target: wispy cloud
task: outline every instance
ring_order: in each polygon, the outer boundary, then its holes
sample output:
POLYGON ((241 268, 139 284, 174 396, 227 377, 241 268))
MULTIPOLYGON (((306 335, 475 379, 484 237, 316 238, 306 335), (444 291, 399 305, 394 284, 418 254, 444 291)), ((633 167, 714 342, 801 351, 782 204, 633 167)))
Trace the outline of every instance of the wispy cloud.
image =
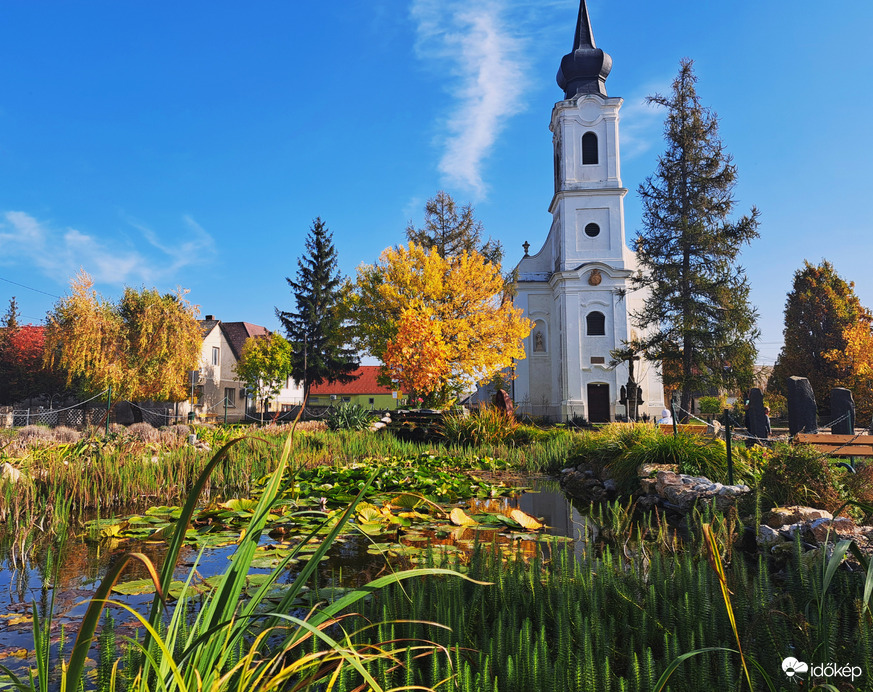
POLYGON ((139 231, 145 243, 108 241, 72 228, 58 229, 22 211, 8 211, 0 214, 0 264, 29 264, 51 278, 63 282, 83 267, 97 283, 122 284, 159 281, 174 278, 181 268, 211 259, 215 253, 214 242, 210 235, 189 216, 184 216, 182 222, 187 230, 171 243, 166 243, 151 229, 139 222, 129 221, 130 225, 139 231))
POLYGON ((421 59, 447 66, 450 81, 447 87, 453 99, 451 114, 447 117, 442 138, 443 153, 438 167, 449 183, 469 189, 479 198, 484 197, 487 187, 483 179, 482 167, 508 117, 523 109, 527 74, 526 64, 523 55, 525 42, 506 20, 509 0, 487 0, 471 6, 466 0, 413 0, 411 14, 416 24, 417 37, 416 50, 421 59))
POLYGON ((650 83, 630 96, 624 97, 624 103, 620 111, 621 117, 620 139, 622 160, 631 160, 647 152, 654 146, 663 146, 663 124, 665 116, 664 110, 656 105, 646 104, 645 97, 657 93, 669 93, 670 85, 670 78, 650 83))

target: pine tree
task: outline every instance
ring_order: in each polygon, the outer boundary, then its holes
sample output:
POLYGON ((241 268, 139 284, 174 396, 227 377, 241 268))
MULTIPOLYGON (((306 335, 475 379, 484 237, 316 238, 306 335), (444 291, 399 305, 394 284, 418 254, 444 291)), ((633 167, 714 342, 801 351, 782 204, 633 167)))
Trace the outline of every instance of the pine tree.
POLYGON ((483 225, 475 219, 473 207, 468 204, 458 208, 452 197, 444 191, 438 191, 436 196, 427 201, 425 208, 425 227, 417 230, 410 221, 406 231, 407 240, 427 249, 436 248, 441 257, 454 257, 466 252, 477 252, 490 262, 499 266, 503 256, 503 250, 500 243, 490 238, 486 242, 482 243, 483 225))
POLYGON ((643 306, 632 315, 643 334, 638 343, 650 359, 661 362, 665 386, 681 388, 681 407, 690 411, 692 393, 714 387, 748 386, 751 381, 756 349, 756 311, 749 303, 749 285, 744 270, 736 262, 742 245, 757 237, 758 213, 754 206, 749 215, 732 222, 728 218, 734 206, 733 190, 738 172, 719 138, 717 116, 699 102, 691 60, 683 60, 669 96, 653 95, 646 101, 668 108, 665 130, 668 150, 659 157, 656 175, 645 180, 639 189, 643 204, 643 231, 636 237, 636 250, 641 272, 633 281, 634 288, 645 289, 643 306))
POLYGON ((784 394, 786 379, 791 376, 808 377, 820 407, 826 413, 829 406, 829 393, 833 387, 846 386, 854 371, 845 360, 828 357, 830 353, 848 353, 847 331, 858 325, 865 326, 869 334, 872 315, 861 303, 854 291, 854 283, 843 280, 827 260, 816 267, 805 260, 804 266, 795 273, 792 290, 787 297, 784 320, 784 344, 767 385, 769 390, 784 394))
POLYGON ((16 367, 13 362, 11 342, 19 330, 19 312, 17 306, 16 298, 14 296, 10 299, 9 307, 0 324, 0 404, 11 404, 14 400, 13 393, 16 367))
POLYGON ((291 377, 303 384, 305 397, 309 392, 310 388, 325 381, 346 383, 355 379, 351 373, 360 366, 355 351, 346 346, 345 333, 339 309, 340 276, 337 267, 337 255, 330 232, 320 217, 314 220, 306 240, 306 253, 298 261, 297 281, 285 278, 295 297, 296 312, 275 310, 293 348, 291 377))

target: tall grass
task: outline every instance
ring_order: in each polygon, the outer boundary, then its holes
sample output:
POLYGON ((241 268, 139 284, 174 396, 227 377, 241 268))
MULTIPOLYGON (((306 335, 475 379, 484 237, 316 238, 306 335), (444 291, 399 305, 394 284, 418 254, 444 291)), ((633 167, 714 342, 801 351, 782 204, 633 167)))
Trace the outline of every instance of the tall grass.
MULTIPOLYGON (((574 555, 555 547, 549 560, 502 562, 497 554, 482 546, 465 569, 476 579, 494 582, 494 586, 476 587, 458 581, 417 583, 405 594, 392 587, 380 599, 361 605, 362 616, 381 623, 403 616, 446 623, 455 634, 432 632, 433 641, 461 652, 456 669, 441 661, 430 661, 395 674, 391 681, 433 685, 453 674, 461 692, 527 692, 531 690, 651 690, 673 660, 692 651, 711 649, 682 661, 662 689, 684 692, 749 689, 738 647, 738 634, 744 654, 761 665, 748 667, 753 689, 767 689, 767 679, 788 683, 779 665, 788 654, 809 662, 846 661, 863 668, 863 678, 855 681, 855 689, 873 688, 873 626, 862 601, 865 585, 864 574, 833 569, 826 585, 821 570, 808 571, 795 558, 784 571, 784 582, 775 578, 762 555, 747 565, 741 555, 723 567, 726 588, 731 591, 731 614, 722 603, 724 593, 719 575, 702 556, 706 549, 679 552, 650 545, 648 553, 623 547, 606 551, 592 543, 574 555)), ((418 624, 395 624, 384 636, 413 637, 425 634, 418 624)), ((354 681, 341 678, 338 690, 352 690, 354 681)), ((703 536, 695 533, 694 542, 703 543, 703 536)), ((451 561, 436 564, 462 568, 451 561)))
MULTIPOLYGON (((192 568, 175 608, 166 619, 166 598, 189 523, 210 476, 225 461, 234 442, 227 443, 209 462, 195 482, 179 518, 160 575, 147 556, 132 552, 113 564, 88 605, 68 661, 61 667, 60 690, 77 690, 84 681, 87 661, 104 608, 110 603, 128 610, 145 628, 145 640, 130 642, 136 651, 125 659, 130 669, 120 670, 121 658, 113 664, 110 675, 99 676, 111 691, 123 685, 130 691, 223 690, 321 689, 322 681, 352 677, 369 690, 382 691, 383 661, 402 667, 396 656, 408 650, 412 641, 416 656, 446 649, 425 640, 367 641, 360 646, 353 641, 358 632, 338 637, 330 631, 341 623, 337 615, 385 586, 425 575, 464 576, 445 568, 425 568, 389 574, 330 603, 297 615, 297 600, 321 560, 349 520, 379 468, 375 469, 347 510, 313 531, 262 583, 253 595, 245 597, 246 580, 261 536, 282 489, 282 480, 292 446, 290 436, 227 569, 212 590, 195 605, 190 588, 197 567, 192 568), (110 600, 111 591, 128 563, 135 559, 145 566, 157 589, 148 616, 110 600), (305 565, 279 592, 278 603, 269 602, 288 564, 300 555, 307 542, 316 540, 324 528, 327 532, 305 565)), ((49 659, 45 624, 50 626, 50 611, 46 620, 34 619, 34 642, 37 653, 37 671, 24 681, 6 668, 7 686, 32 691, 49 689, 53 667, 49 659)))

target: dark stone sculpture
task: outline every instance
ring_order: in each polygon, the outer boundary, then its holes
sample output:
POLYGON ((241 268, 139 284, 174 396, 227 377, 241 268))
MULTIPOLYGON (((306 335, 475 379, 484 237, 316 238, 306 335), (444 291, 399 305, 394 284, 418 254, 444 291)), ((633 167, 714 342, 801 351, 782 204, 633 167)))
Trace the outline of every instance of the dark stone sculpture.
POLYGON ((752 446, 768 439, 770 434, 770 421, 764 409, 763 394, 760 388, 754 388, 750 390, 744 423, 752 439, 747 439, 747 445, 752 446))
POLYGON ((817 424, 815 395, 807 378, 792 376, 787 379, 787 399, 789 419, 789 434, 794 435, 798 433, 810 433, 814 434, 818 432, 817 424))
POLYGON ((835 388, 830 391, 831 419, 836 422, 830 426, 832 434, 854 435, 855 413, 855 406, 852 393, 850 390, 843 388, 835 388))

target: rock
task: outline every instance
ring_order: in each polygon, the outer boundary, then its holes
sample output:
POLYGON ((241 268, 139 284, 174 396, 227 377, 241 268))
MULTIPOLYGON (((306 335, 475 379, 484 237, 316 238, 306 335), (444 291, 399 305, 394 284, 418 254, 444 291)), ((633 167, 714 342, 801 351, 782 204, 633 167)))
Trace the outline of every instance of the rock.
POLYGON ((804 534, 808 537, 810 536, 819 544, 826 542, 833 542, 844 539, 853 539, 860 536, 858 528, 851 519, 844 517, 840 517, 836 519, 821 518, 813 521, 806 527, 804 534))
POLYGON ((770 425, 769 420, 764 410, 763 394, 760 388, 752 388, 749 394, 749 398, 744 423, 752 439, 748 440, 746 444, 753 445, 758 444, 761 440, 765 440, 769 437, 770 431, 770 425))
POLYGON ((764 550, 770 550, 775 546, 785 542, 785 540, 781 534, 773 528, 764 524, 759 527, 757 538, 757 545, 764 550))
POLYGON ((855 405, 851 391, 844 388, 833 388, 830 393, 831 415, 832 419, 837 424, 831 424, 831 434, 853 435, 855 424, 855 405))
POLYGON ((672 464, 642 463, 638 469, 638 475, 642 478, 646 478, 654 476, 660 471, 677 472, 679 466, 672 464))
POLYGON ((606 491, 602 482, 595 478, 587 477, 584 473, 577 471, 572 471, 563 476, 560 481, 565 493, 571 497, 586 502, 598 502, 605 499, 606 491))
POLYGON ((656 494, 656 479, 650 478, 641 478, 640 483, 643 496, 644 495, 649 495, 656 494))
POLYGON ((787 379, 787 398, 789 418, 789 434, 793 436, 798 433, 817 433, 816 406, 815 397, 811 386, 807 378, 792 376, 787 379))
POLYGON ((0 480, 11 483, 18 483, 22 478, 22 472, 8 462, 4 462, 0 468, 0 480))
POLYGON ((823 518, 832 519, 833 515, 825 510, 799 506, 791 506, 787 507, 778 507, 771 510, 764 517, 764 522, 769 526, 773 528, 778 528, 788 524, 794 524, 808 522, 823 518))
POLYGON ((672 486, 682 485, 682 480, 679 474, 669 471, 659 471, 656 476, 656 491, 659 495, 663 493, 665 488, 672 486))

